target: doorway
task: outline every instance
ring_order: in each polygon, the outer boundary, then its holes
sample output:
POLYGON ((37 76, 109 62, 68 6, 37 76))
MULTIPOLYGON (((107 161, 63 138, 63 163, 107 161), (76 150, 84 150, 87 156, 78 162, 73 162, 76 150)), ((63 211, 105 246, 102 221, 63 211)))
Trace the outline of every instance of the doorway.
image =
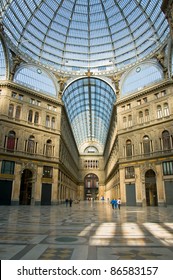
POLYGON ((13 181, 4 180, 0 180, 0 205, 11 205, 11 199, 12 191, 12 187, 13 181))
POLYGON ((33 176, 32 172, 28 169, 24 169, 21 178, 20 192, 19 201, 20 206, 21 205, 29 205, 31 204, 32 188, 32 180, 33 176))
POLYGON ((99 185, 99 180, 97 175, 91 173, 91 174, 86 175, 85 179, 84 179, 85 195, 85 200, 92 200, 92 199, 96 200, 98 199, 99 185))
POLYGON ((51 198, 52 188, 52 184, 44 183, 42 185, 41 201, 41 205, 51 205, 51 198))
POLYGON ((126 206, 136 206, 136 191, 135 184, 133 184, 129 183, 131 184, 126 184, 126 206))
POLYGON ((156 176, 154 171, 150 169, 151 170, 148 170, 145 174, 145 183, 146 199, 146 205, 149 206, 158 206, 158 200, 157 191, 156 180, 156 176))

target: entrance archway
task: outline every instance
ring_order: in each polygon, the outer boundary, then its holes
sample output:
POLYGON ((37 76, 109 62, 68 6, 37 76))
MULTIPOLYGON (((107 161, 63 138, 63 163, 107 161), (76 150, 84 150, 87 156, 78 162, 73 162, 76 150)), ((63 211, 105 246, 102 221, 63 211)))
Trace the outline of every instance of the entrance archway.
POLYGON ((145 183, 146 199, 146 205, 149 206, 158 206, 157 188, 156 185, 156 177, 155 172, 151 169, 149 170, 145 173, 145 183))
POLYGON ((87 200, 94 199, 94 200, 98 199, 99 182, 98 176, 94 174, 91 173, 87 175, 86 176, 84 180, 85 196, 85 200, 87 200))
POLYGON ((31 171, 32 170, 26 169, 24 169, 21 178, 20 192, 19 203, 21 205, 30 205, 31 203, 32 187, 32 179, 33 175, 31 171))

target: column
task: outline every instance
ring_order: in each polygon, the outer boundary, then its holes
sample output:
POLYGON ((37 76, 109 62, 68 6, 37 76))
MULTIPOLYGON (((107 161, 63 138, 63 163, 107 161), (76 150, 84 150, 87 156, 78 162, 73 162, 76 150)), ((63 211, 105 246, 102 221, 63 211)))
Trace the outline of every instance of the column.
POLYGON ((14 174, 15 174, 13 184, 12 194, 11 201, 12 205, 18 205, 19 203, 20 190, 21 180, 22 171, 21 168, 21 164, 15 163, 15 167, 14 174))
POLYGON ((54 168, 53 172, 53 176, 52 191, 52 196, 51 203, 54 205, 58 204, 58 174, 59 170, 54 168))

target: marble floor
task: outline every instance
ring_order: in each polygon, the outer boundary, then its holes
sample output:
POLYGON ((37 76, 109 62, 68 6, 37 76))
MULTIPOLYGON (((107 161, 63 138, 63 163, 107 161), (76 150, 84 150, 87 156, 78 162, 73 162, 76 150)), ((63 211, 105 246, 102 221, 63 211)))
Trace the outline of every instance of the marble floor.
POLYGON ((0 206, 0 259, 3 260, 173 260, 173 207, 123 207, 113 210, 108 202, 99 202, 81 201, 79 205, 73 203, 72 207, 67 207, 63 204, 56 206, 0 206))

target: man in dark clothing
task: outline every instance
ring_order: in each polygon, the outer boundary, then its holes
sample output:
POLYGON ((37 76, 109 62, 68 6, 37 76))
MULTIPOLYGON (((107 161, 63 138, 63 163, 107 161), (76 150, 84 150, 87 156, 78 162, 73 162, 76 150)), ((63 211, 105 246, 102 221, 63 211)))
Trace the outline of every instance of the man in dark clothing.
POLYGON ((72 202, 73 202, 71 198, 70 198, 69 202, 71 208, 72 206, 72 202))
POLYGON ((66 198, 65 202, 66 204, 66 208, 68 205, 68 198, 66 198))

